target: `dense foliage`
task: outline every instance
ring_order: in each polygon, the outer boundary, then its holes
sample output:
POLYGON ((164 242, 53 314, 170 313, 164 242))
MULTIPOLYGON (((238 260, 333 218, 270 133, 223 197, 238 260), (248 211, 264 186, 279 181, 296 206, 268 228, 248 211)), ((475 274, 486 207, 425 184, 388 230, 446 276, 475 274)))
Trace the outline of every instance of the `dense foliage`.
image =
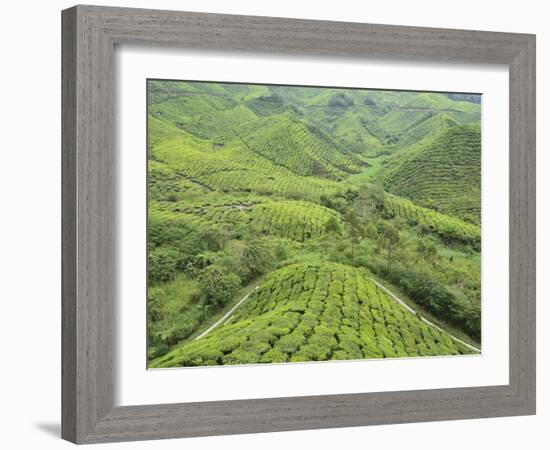
POLYGON ((351 359, 461 354, 472 352, 451 339, 448 335, 428 326, 391 298, 359 270, 340 264, 326 263, 290 265, 273 273, 239 310, 229 323, 201 339, 175 349, 153 363, 152 367, 163 367, 255 363, 321 361, 336 359, 351 359))
POLYGON ((164 81, 149 80, 148 85, 148 355, 149 367, 162 367, 466 354, 473 351, 455 337, 478 346, 481 334, 480 285, 480 106, 474 97, 425 93, 164 81), (404 307, 374 282, 373 278, 401 296, 411 309, 404 307), (424 316, 437 323, 440 329, 426 323, 424 316))

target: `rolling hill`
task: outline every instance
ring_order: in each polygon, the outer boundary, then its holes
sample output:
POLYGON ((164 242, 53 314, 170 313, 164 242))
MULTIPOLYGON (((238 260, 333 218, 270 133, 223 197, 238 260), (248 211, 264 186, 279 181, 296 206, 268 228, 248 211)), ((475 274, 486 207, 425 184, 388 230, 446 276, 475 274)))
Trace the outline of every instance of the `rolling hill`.
POLYGON ((225 83, 148 80, 147 194, 148 200, 148 360, 150 367, 163 367, 468 354, 468 349, 450 336, 478 345, 481 336, 480 279, 480 97, 473 95, 225 83), (418 312, 414 314, 376 284, 373 278, 388 286, 418 312), (193 340, 230 311, 230 319, 200 339, 193 340), (438 325, 427 326, 423 317, 438 325))
POLYGON ((288 266, 273 273, 250 297, 229 321, 205 337, 175 348, 164 356, 152 362, 151 367, 199 366, 204 365, 324 361, 334 359, 384 358, 429 355, 454 355, 472 352, 448 335, 423 323, 420 319, 390 297, 360 271, 348 266, 332 263, 300 264, 288 266))
POLYGON ((272 116, 267 119, 251 123, 234 130, 238 137, 248 149, 268 159, 276 165, 284 167, 298 175, 307 176, 316 176, 341 179, 346 174, 358 172, 360 162, 342 146, 315 127, 308 126, 290 114, 272 116))
POLYGON ((405 219, 411 225, 419 225, 434 233, 446 242, 450 243, 457 241, 466 243, 479 250, 481 243, 481 228, 474 224, 462 221, 457 218, 444 214, 438 212, 428 208, 421 207, 406 199, 387 194, 385 198, 385 210, 391 214, 405 219))
MULTIPOLYGON (((446 94, 354 89, 345 89, 299 88, 282 86, 187 82, 166 82, 151 80, 149 91, 149 112, 152 116, 165 119, 201 138, 221 138, 239 125, 256 119, 284 115, 294 118, 331 136, 348 151, 375 157, 383 151, 392 153, 396 149, 413 144, 426 136, 432 136, 443 122, 451 121, 460 124, 477 124, 480 119, 480 105, 469 100, 471 96, 456 95, 452 97, 446 94)), ((266 123, 258 122, 259 127, 266 123)))
MULTIPOLYGON (((312 96, 298 98, 288 93, 288 99, 305 118, 317 126, 333 135, 344 145, 354 152, 371 156, 376 156, 382 152, 391 153, 403 147, 411 145, 428 136, 432 136, 439 131, 440 124, 449 120, 456 124, 477 124, 480 119, 480 104, 460 100, 461 96, 451 99, 446 94, 353 89, 342 92, 337 89, 325 89, 312 96)), ((282 90, 281 97, 291 90, 282 90)))
POLYGON ((339 213, 333 210, 311 202, 287 200, 274 201, 252 196, 246 197, 229 196, 224 198, 213 200, 208 200, 208 195, 204 195, 204 201, 195 203, 185 202, 151 202, 151 217, 163 218, 167 222, 179 221, 189 227, 197 228, 201 226, 205 228, 220 225, 225 225, 235 227, 240 225, 252 228, 263 235, 268 235, 302 242, 322 235, 331 227, 339 231, 342 220, 339 213))
POLYGON ((458 125, 445 130, 429 141, 424 141, 404 154, 398 155, 392 160, 386 162, 386 167, 380 174, 381 181, 385 189, 393 194, 415 200, 416 204, 447 213, 476 224, 480 224, 481 188, 481 139, 480 126, 458 125))
POLYGON ((344 170, 357 170, 350 158, 343 154, 331 150, 330 145, 322 141, 302 125, 297 124, 291 131, 284 129, 278 134, 264 128, 253 126, 240 137, 231 128, 227 133, 233 136, 228 142, 220 147, 216 146, 217 138, 204 139, 178 127, 170 121, 150 115, 148 119, 149 133, 149 158, 157 163, 152 169, 169 168, 173 175, 210 191, 235 192, 284 195, 293 198, 296 193, 307 193, 307 199, 317 199, 324 194, 330 194, 343 190, 342 186, 326 177, 327 172, 323 172, 324 178, 308 176, 315 170, 321 172, 324 168, 332 174, 342 174, 344 170), (297 146, 296 140, 302 140, 305 151, 284 152, 286 146, 280 143, 280 138, 297 146))

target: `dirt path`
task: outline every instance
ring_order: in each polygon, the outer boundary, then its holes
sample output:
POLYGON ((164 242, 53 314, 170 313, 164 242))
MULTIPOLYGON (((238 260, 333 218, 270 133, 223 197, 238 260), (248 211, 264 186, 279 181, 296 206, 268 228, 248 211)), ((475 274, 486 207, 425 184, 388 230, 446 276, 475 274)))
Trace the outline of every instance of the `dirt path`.
POLYGON ((223 316, 216 322, 206 330, 195 338, 194 340, 197 340, 207 335, 208 334, 224 322, 228 320, 230 317, 238 308, 244 301, 246 301, 251 294, 253 292, 259 288, 259 286, 257 286, 248 293, 235 305, 223 316))
MULTIPOLYGON (((465 346, 470 349, 476 352, 481 353, 480 349, 454 336, 450 333, 424 318, 425 317, 420 317, 420 320, 426 324, 435 328, 441 332, 448 334, 451 338, 465 346)), ((410 307, 402 300, 393 294, 390 290, 374 279, 370 278, 375 284, 383 290, 395 300, 413 314, 417 315, 415 311, 410 307)))

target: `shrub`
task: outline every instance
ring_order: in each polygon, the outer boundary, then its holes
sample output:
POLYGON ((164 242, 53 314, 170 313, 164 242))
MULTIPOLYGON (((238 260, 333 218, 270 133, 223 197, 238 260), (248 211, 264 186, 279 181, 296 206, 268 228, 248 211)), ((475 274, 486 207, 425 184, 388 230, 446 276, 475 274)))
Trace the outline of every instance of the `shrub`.
POLYGON ((429 272, 418 272, 413 270, 400 268, 396 265, 389 268, 371 262, 369 266, 375 273, 382 274, 392 283, 400 287, 414 301, 442 319, 460 328, 473 338, 479 340, 481 335, 481 313, 480 306, 461 298, 440 283, 429 272))
POLYGON ((176 272, 176 268, 179 256, 177 251, 171 249, 160 247, 149 252, 148 257, 148 279, 150 284, 155 284, 161 282, 167 282, 175 278, 176 272))
POLYGON ((209 266, 201 272, 198 278, 202 289, 205 295, 204 302, 206 305, 218 308, 224 305, 230 301, 237 291, 241 282, 239 278, 236 274, 225 274, 221 268, 214 265, 209 266))
POLYGON ((276 260, 273 250, 266 240, 259 239, 249 242, 243 250, 240 260, 240 274, 245 282, 252 280, 252 279, 269 271, 275 266, 276 260))
POLYGON ((278 342, 276 343, 275 348, 285 353, 290 354, 295 353, 305 341, 305 337, 298 331, 293 332, 280 338, 278 342))
POLYGON ((261 362, 270 363, 280 363, 288 361, 288 356, 284 353, 277 349, 273 348, 263 355, 261 362))
POLYGON ((234 364, 249 364, 258 363, 260 360, 260 355, 252 352, 245 351, 241 349, 235 349, 231 354, 223 356, 223 363, 231 365, 234 364))

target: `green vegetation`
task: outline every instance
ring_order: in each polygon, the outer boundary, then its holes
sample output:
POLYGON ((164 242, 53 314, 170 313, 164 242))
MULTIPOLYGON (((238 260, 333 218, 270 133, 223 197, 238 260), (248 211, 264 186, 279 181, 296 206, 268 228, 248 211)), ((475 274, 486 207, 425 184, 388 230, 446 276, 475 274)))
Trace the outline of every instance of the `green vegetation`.
POLYGON ((481 142, 479 126, 460 125, 452 127, 441 132, 432 139, 423 142, 411 150, 396 156, 390 163, 386 161, 387 167, 381 177, 384 188, 393 193, 413 200, 420 205, 462 218, 473 223, 480 224, 481 188, 481 142))
POLYGON ((470 95, 166 81, 148 81, 148 367, 165 367, 470 354, 475 352, 455 339, 456 334, 479 347, 481 332, 480 285, 480 103, 470 95), (373 279, 397 292, 415 313, 387 294, 373 279), (443 330, 425 323, 424 313, 443 330))
POLYGON ((268 118, 254 122, 253 126, 244 127, 235 132, 247 148, 272 161, 275 165, 284 167, 296 174, 306 176, 314 175, 340 179, 347 174, 359 171, 359 160, 352 155, 348 154, 345 149, 318 129, 310 128, 289 114, 272 116, 268 118))
POLYGON ((153 362, 152 367, 160 367, 285 362, 322 361, 334 359, 351 359, 447 355, 471 353, 468 349, 435 328, 428 326, 391 298, 359 270, 348 266, 331 263, 290 265, 273 273, 236 313, 231 323, 219 328, 203 338, 175 349, 153 362))
POLYGON ((418 225, 424 232, 432 232, 438 235, 444 241, 449 244, 456 240, 470 245, 475 249, 479 250, 481 243, 481 232, 480 227, 463 221, 455 217, 443 214, 428 208, 421 207, 408 200, 388 194, 385 198, 385 206, 387 211, 391 214, 405 219, 410 226, 418 225))

